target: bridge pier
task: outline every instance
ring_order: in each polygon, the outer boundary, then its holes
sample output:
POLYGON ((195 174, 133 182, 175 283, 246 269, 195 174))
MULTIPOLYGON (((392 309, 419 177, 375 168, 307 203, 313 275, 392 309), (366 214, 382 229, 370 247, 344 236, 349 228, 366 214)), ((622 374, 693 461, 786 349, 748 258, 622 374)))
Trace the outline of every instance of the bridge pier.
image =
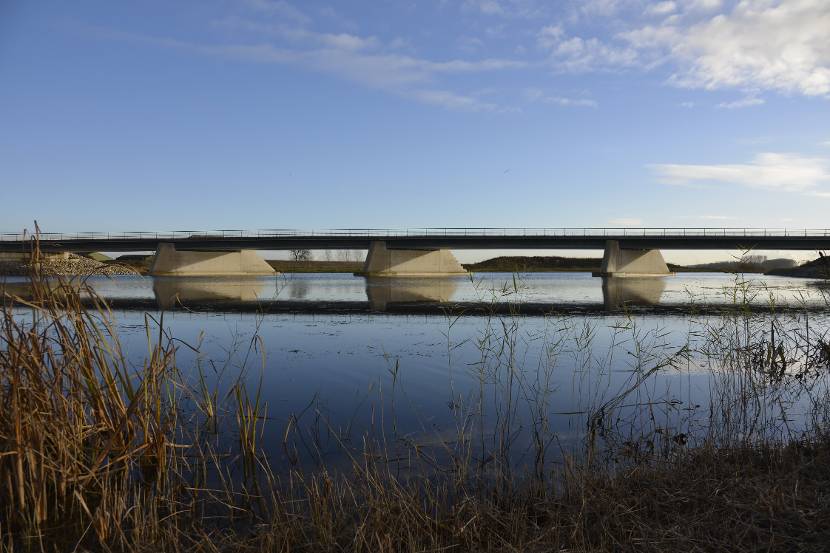
POLYGON ((672 275, 659 249, 621 249, 617 240, 607 240, 603 259, 600 271, 592 276, 611 277, 634 277, 665 276, 672 275))
POLYGON ((181 251, 176 249, 174 244, 168 243, 159 243, 150 271, 152 276, 266 276, 275 274, 275 270, 253 250, 223 251, 181 251))
POLYGON ((371 243, 362 274, 366 276, 387 277, 442 277, 468 274, 466 272, 449 249, 402 249, 388 248, 385 241, 376 241, 371 243))

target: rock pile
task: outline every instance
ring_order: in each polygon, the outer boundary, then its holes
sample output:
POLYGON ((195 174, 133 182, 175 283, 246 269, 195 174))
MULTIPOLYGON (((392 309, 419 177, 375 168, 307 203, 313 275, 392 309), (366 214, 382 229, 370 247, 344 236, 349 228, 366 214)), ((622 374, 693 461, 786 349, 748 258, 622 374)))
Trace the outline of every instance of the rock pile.
MULTIPOLYGON (((97 275, 108 275, 139 274, 136 270, 125 265, 104 263, 85 257, 74 254, 70 254, 63 256, 47 256, 40 260, 41 273, 48 276, 97 275)), ((30 262, 5 260, 0 263, 0 274, 11 275, 28 275, 31 268, 30 262)))

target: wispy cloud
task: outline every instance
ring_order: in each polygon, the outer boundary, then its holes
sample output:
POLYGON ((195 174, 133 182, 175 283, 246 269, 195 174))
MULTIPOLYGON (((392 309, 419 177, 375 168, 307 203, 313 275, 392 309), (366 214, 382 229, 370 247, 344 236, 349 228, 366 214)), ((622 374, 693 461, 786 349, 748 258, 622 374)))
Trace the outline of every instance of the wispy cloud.
POLYGON ((733 184, 751 187, 796 192, 823 192, 815 189, 823 185, 830 185, 830 160, 825 158, 807 157, 790 153, 762 153, 755 156, 752 162, 740 164, 719 164, 705 165, 683 164, 656 164, 650 166, 660 181, 667 184, 689 184, 712 183, 733 184))
POLYGON ((262 12, 269 15, 273 15, 296 22, 305 24, 312 20, 304 13, 289 3, 283 0, 244 0, 241 2, 256 11, 262 12))
POLYGON ((564 107, 581 107, 594 108, 598 107, 598 102, 590 98, 578 97, 573 97, 558 95, 553 95, 545 93, 542 89, 536 88, 529 88, 524 91, 523 95, 526 100, 530 102, 537 102, 556 105, 564 107))
POLYGON ((557 70, 573 72, 583 72, 601 70, 613 70, 626 67, 633 67, 641 64, 640 54, 634 48, 609 44, 594 37, 586 38, 568 35, 561 25, 551 25, 543 28, 537 35, 537 42, 540 48, 548 52, 550 62, 557 70))
POLYGON ((493 102, 481 100, 475 93, 465 93, 442 86, 442 78, 456 75, 496 72, 520 69, 529 65, 526 61, 494 58, 433 60, 401 53, 399 39, 385 42, 374 36, 364 36, 354 33, 333 33, 316 31, 310 27, 310 17, 283 0, 246 0, 246 4, 264 15, 257 19, 239 15, 216 21, 214 25, 238 36, 240 40, 233 42, 199 43, 163 37, 146 36, 99 29, 99 33, 109 38, 138 41, 159 47, 181 49, 200 54, 256 63, 289 64, 332 75, 369 87, 392 93, 424 103, 449 109, 471 111, 509 111, 493 102))
POLYGON ((503 15, 506 13, 505 9, 498 0, 465 0, 462 6, 466 9, 482 13, 486 15, 503 15))
POLYGON ((545 13, 546 2, 535 0, 465 0, 460 4, 462 10, 471 13, 481 14, 485 16, 494 16, 508 18, 529 18, 538 17, 545 13))
POLYGON ((747 96, 736 101, 718 103, 716 107, 723 109, 738 109, 755 106, 763 105, 766 101, 756 96, 747 96))

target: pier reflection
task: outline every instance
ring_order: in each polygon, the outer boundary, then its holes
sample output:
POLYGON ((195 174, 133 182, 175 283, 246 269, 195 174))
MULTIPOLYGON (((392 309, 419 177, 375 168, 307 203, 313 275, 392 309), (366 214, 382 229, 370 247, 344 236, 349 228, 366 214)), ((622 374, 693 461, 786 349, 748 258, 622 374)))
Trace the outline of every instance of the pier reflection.
POLYGON ((444 303, 450 301, 458 288, 458 278, 406 278, 384 277, 366 277, 366 295, 372 309, 382 311, 391 305, 396 304, 429 303, 444 303))
POLYGON ((647 277, 643 278, 629 277, 603 277, 602 282, 603 305, 606 310, 617 310, 627 305, 636 306, 653 306, 659 304, 666 285, 665 279, 660 277, 647 277))
POLYGON ((258 278, 247 279, 227 278, 208 278, 157 277, 153 278, 153 293, 160 309, 172 309, 179 306, 199 303, 218 304, 225 302, 255 302, 264 298, 270 280, 258 278))

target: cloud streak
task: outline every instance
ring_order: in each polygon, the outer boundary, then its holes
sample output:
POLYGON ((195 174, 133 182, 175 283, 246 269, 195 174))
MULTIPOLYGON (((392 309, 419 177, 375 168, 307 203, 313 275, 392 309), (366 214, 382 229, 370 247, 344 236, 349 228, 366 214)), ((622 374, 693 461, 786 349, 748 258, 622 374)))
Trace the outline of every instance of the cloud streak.
POLYGON ((289 5, 282 1, 250 0, 255 9, 265 13, 277 13, 281 16, 275 21, 258 21, 236 16, 214 22, 214 26, 245 35, 250 40, 251 33, 259 37, 257 42, 196 43, 163 37, 148 36, 97 29, 98 34, 107 38, 135 41, 160 47, 184 50, 203 55, 254 63, 295 65, 306 69, 336 76, 371 88, 385 91, 423 103, 453 110, 472 111, 508 111, 495 103, 481 100, 473 94, 466 94, 441 87, 441 78, 462 75, 499 72, 521 69, 530 66, 526 61, 494 58, 434 60, 403 54, 396 50, 396 41, 387 45, 374 36, 364 36, 348 33, 325 33, 308 29, 300 12, 287 12, 289 5), (290 25, 284 22, 286 17, 292 21, 290 25))
POLYGON ((657 164, 649 166, 660 181, 666 184, 678 185, 695 184, 732 184, 750 187, 793 192, 815 193, 825 194, 816 188, 830 184, 830 160, 825 158, 807 157, 790 153, 762 153, 755 156, 752 162, 740 164, 713 164, 709 165, 681 164, 657 164))

